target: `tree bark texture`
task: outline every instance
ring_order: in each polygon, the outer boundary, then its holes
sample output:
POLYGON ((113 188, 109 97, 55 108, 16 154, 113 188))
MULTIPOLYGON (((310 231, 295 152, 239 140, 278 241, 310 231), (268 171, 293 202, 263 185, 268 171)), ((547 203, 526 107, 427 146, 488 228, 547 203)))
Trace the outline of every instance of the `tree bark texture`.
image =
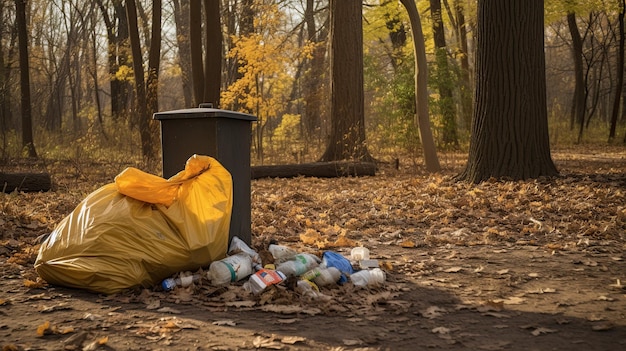
POLYGON ((339 161, 335 162, 319 162, 299 164, 261 166, 255 166, 251 167, 251 179, 268 178, 291 178, 299 176, 318 177, 322 178, 352 176, 374 176, 377 168, 375 162, 362 162, 339 161))
POLYGON ((135 0, 127 0, 126 7, 128 22, 130 43, 133 61, 133 72, 135 81, 136 101, 136 110, 137 108, 136 118, 140 133, 142 156, 149 162, 155 161, 156 156, 153 150, 151 132, 149 123, 151 115, 148 112, 148 100, 144 75, 142 51, 140 42, 137 18, 137 10, 135 0))
POLYGON ((441 116, 442 132, 442 141, 445 146, 451 146, 458 147, 458 141, 455 103, 453 95, 453 87, 455 83, 453 80, 453 76, 449 66, 446 45, 445 33, 442 15, 441 0, 430 0, 430 11, 431 11, 433 35, 435 46, 437 84, 439 92, 439 98, 438 105, 441 116))
POLYGON ((625 55, 624 51, 625 47, 625 35, 624 20, 626 8, 626 0, 621 0, 621 5, 620 12, 618 16, 618 21, 619 25, 618 29, 619 33, 619 39, 617 67, 616 74, 617 78, 617 82, 611 115, 609 137, 609 143, 616 137, 616 130, 619 114, 620 104, 622 95, 624 76, 624 65, 625 55))
POLYGON ((202 9, 202 3, 197 0, 195 1, 190 1, 189 7, 190 29, 191 64, 192 79, 192 83, 194 94, 194 105, 197 107, 204 99, 204 71, 202 53, 202 33, 201 29, 202 9))
POLYGON ((480 0, 478 4, 478 23, 476 69, 476 95, 475 116, 472 128, 468 164, 461 177, 476 183, 492 178, 511 178, 515 180, 557 175, 557 171, 550 156, 547 116, 544 43, 544 23, 543 0, 480 0))
POLYGON ((21 98, 22 142, 23 149, 27 151, 28 157, 36 158, 37 154, 35 149, 32 130, 32 118, 30 86, 28 48, 28 35, 26 17, 26 0, 15 0, 16 8, 16 23, 18 32, 19 44, 20 89, 21 98))
POLYGON ((572 40, 572 54, 574 62, 575 84, 575 88, 572 100, 570 126, 572 130, 577 122, 581 125, 584 123, 586 106, 585 82, 583 68, 583 41, 577 25, 576 17, 575 13, 571 12, 567 14, 568 26, 572 40))
POLYGON ((428 88, 427 90, 428 74, 424 36, 422 31, 419 13, 413 0, 400 0, 407 11, 410 20, 414 43, 415 67, 415 80, 416 112, 416 122, 419 128, 419 132, 423 150, 426 169, 430 172, 437 172, 441 170, 430 125, 428 101, 428 88))
POLYGON ((331 61, 330 65, 331 75, 331 130, 329 143, 320 161, 354 160, 373 161, 367 149, 365 142, 365 134, 364 101, 362 9, 362 0, 330 0, 331 30, 331 61))
POLYGON ((49 173, 4 173, 0 172, 0 192, 10 193, 16 190, 19 191, 28 192, 49 191, 51 188, 51 179, 49 173))
POLYGON ((206 50, 204 72, 205 76, 204 83, 204 102, 211 102, 215 108, 219 107, 220 101, 222 57, 222 33, 221 24, 220 1, 204 0, 205 22, 205 38, 206 50))

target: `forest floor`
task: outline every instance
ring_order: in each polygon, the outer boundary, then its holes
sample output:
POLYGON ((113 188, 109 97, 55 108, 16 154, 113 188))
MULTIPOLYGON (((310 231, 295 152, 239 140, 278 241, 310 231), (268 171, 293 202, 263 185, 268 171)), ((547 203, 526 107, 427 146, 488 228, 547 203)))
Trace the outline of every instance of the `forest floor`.
MULTIPOLYGON (((321 289, 324 299, 308 299, 285 287, 275 287, 256 297, 246 292, 241 282, 217 290, 206 281, 167 293, 151 287, 109 295, 49 285, 39 279, 33 267, 38 251, 37 237, 50 232, 89 193, 112 180, 126 165, 62 161, 45 164, 56 186, 49 192, 0 194, 0 345, 4 350, 452 350, 626 350, 626 148, 595 149, 579 148, 553 151, 553 158, 562 175, 557 178, 512 182, 494 180, 475 185, 452 180, 464 164, 464 155, 442 155, 443 172, 429 175, 402 160, 400 170, 383 165, 375 177, 261 179, 252 181, 252 246, 260 250, 272 238, 299 251, 317 253, 330 249, 348 256, 352 247, 364 245, 385 271, 388 278, 382 287, 358 290, 351 283, 321 289)), ((0 172, 37 168, 22 161, 3 166, 0 172)))

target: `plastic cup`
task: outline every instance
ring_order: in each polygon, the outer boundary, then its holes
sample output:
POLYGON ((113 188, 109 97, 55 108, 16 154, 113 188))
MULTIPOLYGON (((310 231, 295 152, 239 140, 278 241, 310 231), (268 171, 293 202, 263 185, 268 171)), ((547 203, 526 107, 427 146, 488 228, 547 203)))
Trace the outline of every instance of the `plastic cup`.
POLYGON ((370 250, 365 247, 356 247, 351 250, 351 258, 354 262, 355 261, 369 260, 370 254, 369 256, 369 251, 370 250))

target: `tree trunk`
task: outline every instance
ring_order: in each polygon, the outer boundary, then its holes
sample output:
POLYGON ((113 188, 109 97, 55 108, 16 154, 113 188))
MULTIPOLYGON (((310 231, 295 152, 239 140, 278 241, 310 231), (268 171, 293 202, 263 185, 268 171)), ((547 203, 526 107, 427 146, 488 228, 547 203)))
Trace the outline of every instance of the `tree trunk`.
POLYGON ((158 158, 158 147, 160 139, 159 127, 159 123, 151 118, 152 114, 159 111, 159 102, 158 98, 161 44, 161 34, 162 0, 152 0, 152 6, 151 33, 148 60, 148 68, 146 86, 147 112, 145 116, 149 135, 147 136, 149 144, 146 148, 150 151, 143 156, 147 158, 154 163, 158 158))
POLYGON ((424 37, 423 35, 419 13, 413 0, 400 0, 407 11, 411 25, 414 42, 415 73, 416 122, 419 130, 423 150, 426 169, 430 172, 438 172, 441 170, 431 129, 429 118, 428 95, 428 87, 427 89, 428 76, 424 37))
POLYGON ((458 178, 477 183, 493 177, 518 180, 558 174, 550 155, 547 116, 544 41, 544 23, 543 0, 479 0, 476 66, 476 104, 467 167, 458 178))
POLYGON ((135 0, 127 0, 126 7, 129 29, 130 43, 133 60, 133 71, 135 80, 136 100, 136 106, 137 112, 136 117, 140 131, 142 155, 145 160, 149 161, 155 156, 150 153, 152 153, 151 136, 149 125, 149 120, 150 116, 148 112, 147 97, 144 75, 144 71, 142 63, 142 56, 137 19, 137 12, 135 4, 135 0))
POLYGON ((306 106, 304 114, 304 119, 306 146, 308 146, 312 136, 319 132, 321 124, 321 117, 323 92, 322 91, 324 72, 324 67, 325 45, 319 45, 324 39, 319 36, 314 14, 314 0, 307 0, 304 18, 306 25, 307 33, 307 37, 310 43, 314 43, 315 47, 313 48, 312 57, 309 63, 309 70, 304 74, 303 92, 303 96, 306 106))
POLYGON ((441 4, 441 0, 430 0, 430 9, 433 23, 432 27, 435 46, 437 77, 436 81, 439 92, 439 98, 438 105, 442 123, 442 141, 445 146, 449 146, 458 147, 458 142, 455 105, 453 95, 453 88, 454 84, 453 77, 450 71, 447 54, 445 34, 442 16, 441 4))
POLYGON ((585 85, 583 67, 583 42, 577 24, 575 13, 571 12, 567 14, 568 26, 572 40, 572 53, 574 62, 575 78, 575 88, 572 102, 572 106, 570 122, 570 128, 573 129, 577 122, 578 124, 584 123, 586 103, 585 85))
POLYGON ((205 18, 205 28, 206 50, 204 72, 204 102, 208 102, 212 103, 214 107, 218 108, 220 104, 221 78, 222 66, 222 33, 221 22, 220 1, 208 0, 204 0, 205 18))
MULTIPOLYGON (((7 107, 7 101, 9 101, 9 91, 7 88, 8 84, 5 80, 7 68, 5 65, 5 54, 4 45, 0 44, 0 129, 2 132, 1 139, 2 137, 2 144, 0 144, 0 148, 6 149, 6 145, 7 137, 6 133, 8 130, 9 123, 8 118, 9 115, 7 107)), ((4 18, 4 8, 5 4, 3 1, 0 5, 0 18, 4 18)), ((4 43, 4 40, 3 36, 4 32, 0 30, 0 43, 4 43)))
POLYGON ((369 162, 372 158, 367 149, 365 139, 364 98, 363 73, 363 42, 362 19, 362 0, 330 0, 331 30, 331 84, 331 130, 330 139, 325 152, 320 161, 357 160, 369 162))
POLYGON ((191 76, 192 78, 191 66, 191 57, 189 37, 190 36, 189 23, 189 2, 185 0, 173 0, 174 10, 174 17, 176 29, 176 37, 178 52, 178 63, 181 69, 182 91, 185 103, 184 107, 193 107, 191 76))
POLYGON ((625 36, 624 19, 626 8, 626 0, 621 0, 621 6, 618 18, 619 26, 618 28, 619 32, 619 39, 618 56, 616 72, 617 78, 617 82, 611 116, 609 136, 609 142, 613 141, 616 135, 616 130, 623 87, 624 77, 624 65, 625 55, 624 51, 625 47, 625 36))
POLYGON ((461 79, 460 89, 462 125, 461 127, 465 130, 470 130, 473 110, 473 93, 471 81, 471 74, 469 62, 469 54, 466 23, 465 16, 465 11, 459 0, 454 0, 454 10, 456 14, 457 21, 456 21, 460 53, 461 71, 460 75, 461 79))
POLYGON ((117 78, 117 74, 120 67, 127 64, 128 32, 128 28, 126 11, 122 0, 117 0, 113 1, 114 12, 115 16, 112 21, 108 14, 107 8, 101 0, 96 0, 101 11, 106 28, 107 33, 109 82, 111 95, 111 114, 113 119, 116 120, 126 112, 128 103, 128 83, 117 78))
POLYGON ((30 89, 28 46, 28 35, 26 17, 26 0, 15 0, 16 8, 16 22, 19 40, 19 56, 20 80, 22 133, 22 147, 27 153, 28 157, 37 158, 37 154, 35 149, 32 130, 31 98, 30 89))
POLYGON ((190 1, 189 9, 190 21, 190 36, 192 80, 194 95, 194 101, 196 107, 203 102, 204 96, 204 78, 202 54, 202 34, 201 30, 202 4, 199 0, 190 1))

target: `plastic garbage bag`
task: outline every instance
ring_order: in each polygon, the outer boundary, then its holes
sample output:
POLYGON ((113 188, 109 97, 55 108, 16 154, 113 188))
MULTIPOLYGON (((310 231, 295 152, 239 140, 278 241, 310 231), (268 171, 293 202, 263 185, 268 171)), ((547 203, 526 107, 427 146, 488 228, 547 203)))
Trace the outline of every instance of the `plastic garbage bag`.
POLYGON ((167 180, 132 168, 127 168, 115 178, 115 183, 108 184, 91 193, 61 222, 41 245, 35 264, 36 271, 48 283, 85 289, 106 294, 115 293, 124 289, 138 286, 149 287, 180 271, 193 271, 225 256, 228 246, 230 221, 232 209, 232 181, 230 173, 216 160, 208 156, 194 155, 186 162, 185 169, 167 180))

